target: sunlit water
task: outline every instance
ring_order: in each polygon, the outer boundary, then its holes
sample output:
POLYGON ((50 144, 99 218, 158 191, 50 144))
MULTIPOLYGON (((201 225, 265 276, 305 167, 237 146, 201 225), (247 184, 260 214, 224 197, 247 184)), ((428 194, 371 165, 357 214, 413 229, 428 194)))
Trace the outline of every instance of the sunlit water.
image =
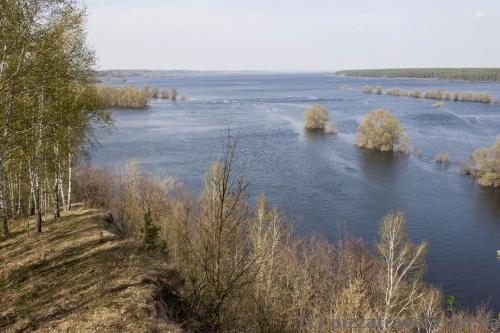
POLYGON ((404 88, 490 91, 496 98, 500 98, 500 84, 382 79, 339 78, 324 74, 220 74, 158 79, 132 79, 128 84, 166 87, 176 85, 180 93, 190 96, 190 101, 177 102, 154 100, 149 110, 118 110, 113 112, 115 127, 111 135, 105 137, 93 157, 93 164, 119 168, 129 159, 137 159, 146 170, 176 177, 184 182, 195 192, 200 189, 204 174, 210 164, 220 156, 223 140, 229 127, 233 133, 239 132, 238 161, 243 168, 250 185, 250 197, 254 200, 256 194, 264 191, 270 203, 279 206, 300 233, 322 233, 332 241, 347 234, 363 238, 373 248, 382 217, 389 211, 403 211, 407 217, 409 234, 413 241, 428 240, 429 246, 427 280, 444 288, 445 294, 455 296, 460 305, 474 305, 486 300, 500 312, 500 262, 496 258, 496 250, 500 248, 500 191, 478 187, 473 180, 459 174, 458 163, 478 147, 492 145, 500 131, 500 104, 448 102, 441 109, 430 107, 435 101, 431 100, 360 93, 363 85, 404 88), (421 157, 395 155, 360 149, 354 145, 356 129, 364 113, 377 108, 388 109, 399 118, 414 146, 422 150, 421 157), (324 105, 340 131, 340 135, 313 135, 303 132, 303 110, 315 103, 324 105), (434 157, 437 152, 448 152, 453 160, 449 167, 443 168, 434 163, 434 157), (347 91, 341 91, 338 84, 346 84, 351 88, 347 91))

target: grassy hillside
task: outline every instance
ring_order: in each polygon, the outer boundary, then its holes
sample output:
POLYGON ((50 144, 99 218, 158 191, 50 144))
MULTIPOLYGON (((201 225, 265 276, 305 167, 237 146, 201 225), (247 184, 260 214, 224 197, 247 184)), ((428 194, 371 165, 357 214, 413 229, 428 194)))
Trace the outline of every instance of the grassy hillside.
POLYGON ((378 77, 401 78, 420 78, 429 79, 452 80, 482 81, 495 82, 500 82, 500 68, 408 68, 406 69, 376 69, 354 70, 345 70, 336 72, 336 75, 344 76, 363 77, 378 77))
POLYGON ((130 331, 135 332, 156 331, 181 332, 181 328, 167 319, 171 315, 169 303, 178 301, 172 292, 180 282, 176 273, 150 252, 146 256, 141 248, 131 241, 118 238, 105 221, 103 213, 97 210, 76 210, 56 221, 47 222, 46 230, 41 234, 32 233, 27 235, 26 221, 18 223, 12 231, 13 236, 9 239, 0 241, 1 272, 0 277, 0 331, 76 331, 80 332, 93 331, 130 331))

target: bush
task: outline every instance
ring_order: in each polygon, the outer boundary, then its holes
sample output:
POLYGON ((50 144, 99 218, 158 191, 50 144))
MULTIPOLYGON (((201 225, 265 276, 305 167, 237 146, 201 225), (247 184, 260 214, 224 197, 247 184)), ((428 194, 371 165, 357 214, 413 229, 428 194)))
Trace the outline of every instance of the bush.
POLYGON ((118 88, 107 86, 97 86, 97 90, 100 100, 102 108, 135 108, 140 109, 148 107, 149 99, 149 88, 139 88, 131 86, 127 86, 123 88, 118 88))
POLYGON ((492 98, 490 94, 486 92, 459 91, 455 92, 446 91, 438 90, 430 90, 425 93, 424 97, 430 99, 449 100, 458 101, 473 102, 490 103, 492 102, 492 98))
POLYGON ((376 88, 376 94, 380 95, 384 92, 383 91, 382 87, 378 86, 376 88))
POLYGON ((390 88, 386 90, 386 94, 388 95, 395 96, 399 96, 400 92, 400 90, 401 89, 393 87, 395 88, 390 88))
POLYGON ((102 208, 109 209, 113 198, 113 190, 115 185, 116 177, 108 168, 93 168, 88 165, 86 165, 77 169, 73 176, 73 188, 75 200, 78 202, 82 202, 91 208, 102 208))
POLYGON ((500 187, 500 136, 498 136, 495 144, 488 148, 480 148, 475 151, 472 156, 472 162, 468 170, 471 175, 477 178, 480 185, 488 187, 500 187))
POLYGON ((401 91, 400 94, 402 96, 412 97, 416 98, 420 98, 421 96, 421 91, 417 89, 418 90, 405 91, 401 91))
POLYGON ((327 111, 323 106, 316 104, 311 107, 304 112, 304 128, 311 130, 324 130, 329 119, 327 111))
POLYGON ((433 104, 432 103, 432 107, 439 108, 445 105, 445 103, 443 102, 437 102, 433 104))
POLYGON ((395 151, 408 152, 408 139, 403 130, 398 120, 392 114, 387 111, 382 109, 378 109, 368 113, 364 116, 358 128, 357 135, 357 145, 362 148, 373 149, 383 151, 395 151))
POLYGON ((430 91, 426 91, 424 97, 430 99, 442 99, 442 91, 440 90, 428 90, 430 91))
POLYGON ((177 89, 174 85, 170 90, 170 97, 173 101, 177 100, 177 89))
POLYGON ((166 215, 166 209, 167 205, 166 196, 173 183, 171 179, 148 174, 139 169, 138 165, 134 162, 129 162, 118 178, 113 197, 111 201, 110 208, 114 220, 122 233, 128 236, 139 240, 143 240, 146 247, 154 243, 151 238, 151 233, 156 233, 154 230, 161 225, 166 215))
POLYGON ((373 92, 373 88, 370 86, 368 85, 364 85, 366 86, 363 86, 362 92, 365 93, 371 93, 373 92))
POLYGON ((339 88, 343 91, 345 91, 349 89, 349 86, 346 84, 343 84, 339 85, 339 88))
POLYGON ((447 153, 437 153, 435 157, 435 161, 437 164, 441 164, 441 165, 445 166, 449 164, 451 159, 450 155, 447 153))
POLYGON ((324 133, 327 134, 338 134, 338 130, 332 125, 327 126, 324 130, 324 133))

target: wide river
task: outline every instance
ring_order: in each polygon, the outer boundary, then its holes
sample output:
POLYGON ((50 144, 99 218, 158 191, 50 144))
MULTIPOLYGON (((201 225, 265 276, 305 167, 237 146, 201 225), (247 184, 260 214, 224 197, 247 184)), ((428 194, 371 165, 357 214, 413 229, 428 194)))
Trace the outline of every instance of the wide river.
POLYGON ((414 243, 426 239, 429 244, 426 280, 443 288, 446 294, 455 296, 459 305, 470 306, 486 301, 500 313, 500 262, 496 258, 496 250, 500 249, 500 191, 478 187, 473 179, 462 176, 459 172, 459 162, 480 146, 491 146, 500 132, 500 103, 488 104, 447 101, 442 108, 432 108, 433 100, 361 93, 362 85, 404 88, 488 91, 496 98, 500 98, 500 84, 369 78, 342 78, 327 74, 225 74, 221 73, 162 78, 131 78, 128 84, 167 87, 176 85, 180 95, 188 95, 190 100, 177 102, 154 100, 148 110, 114 110, 115 127, 93 154, 93 164, 119 168, 130 158, 139 161, 145 169, 181 179, 195 192, 201 188, 204 174, 210 164, 221 155, 223 140, 229 127, 233 133, 239 132, 238 163, 244 167, 246 177, 250 184, 250 197, 253 202, 257 193, 264 192, 272 205, 277 205, 300 233, 321 233, 333 241, 347 234, 362 238, 373 248, 382 217, 390 211, 401 211, 406 214, 409 234, 414 243), (360 149, 355 146, 355 133, 363 114, 377 108, 388 109, 399 118, 413 146, 421 150, 421 156, 405 156, 360 149), (340 131, 339 135, 311 135, 303 131, 303 110, 316 103, 324 105, 340 131), (452 163, 447 167, 438 166, 433 159, 439 151, 452 155, 452 163), (349 84, 348 91, 339 90, 339 84, 349 84))

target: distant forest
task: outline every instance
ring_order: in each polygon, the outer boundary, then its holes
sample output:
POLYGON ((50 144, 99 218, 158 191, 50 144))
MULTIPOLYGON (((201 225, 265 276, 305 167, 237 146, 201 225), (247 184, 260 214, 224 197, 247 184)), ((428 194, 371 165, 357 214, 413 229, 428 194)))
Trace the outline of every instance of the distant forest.
POLYGON ((500 82, 500 68, 416 68, 410 68, 406 69, 377 69, 355 70, 345 70, 336 72, 335 74, 340 76, 363 77, 378 77, 401 78, 419 78, 428 79, 451 80, 481 81, 496 82, 500 82))

